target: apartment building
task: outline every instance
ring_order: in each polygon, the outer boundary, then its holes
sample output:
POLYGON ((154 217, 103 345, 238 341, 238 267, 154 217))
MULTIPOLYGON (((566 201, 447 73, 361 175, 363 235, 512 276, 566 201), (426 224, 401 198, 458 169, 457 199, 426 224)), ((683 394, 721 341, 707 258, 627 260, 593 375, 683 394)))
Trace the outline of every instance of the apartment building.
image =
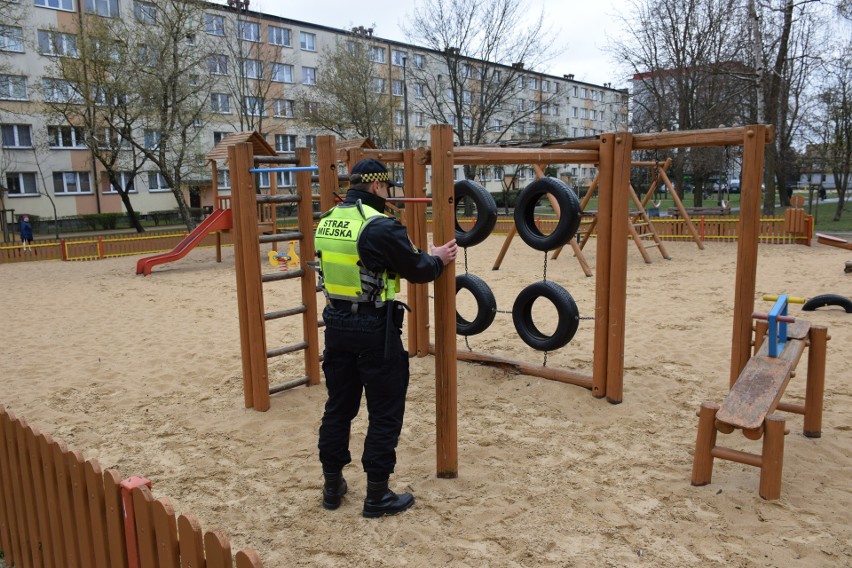
MULTIPOLYGON (((181 189, 191 207, 211 206, 211 183, 227 194, 231 182, 227 167, 221 167, 216 181, 202 158, 227 133, 258 129, 279 153, 286 154, 298 147, 315 148, 316 136, 330 133, 311 128, 301 119, 305 98, 322 74, 322 53, 354 35, 369 44, 369 58, 381 69, 373 81, 373 88, 397 99, 392 119, 395 133, 390 145, 404 148, 406 130, 411 147, 429 145, 429 128, 437 119, 426 110, 423 83, 416 79, 418 68, 447 73, 444 55, 415 45, 382 39, 363 27, 346 30, 213 4, 201 4, 196 32, 185 34, 188 48, 207 50, 197 73, 184 78, 191 85, 199 84, 196 95, 204 103, 204 111, 192 124, 190 154, 181 189)), ((45 102, 62 100, 74 102, 74 86, 56 77, 56 62, 61 58, 80 58, 78 46, 90 20, 138 22, 157 27, 159 4, 140 0, 19 0, 21 19, 0 23, 0 104, 2 209, 50 218, 124 210, 119 194, 110 185, 86 138, 93 135, 80 125, 60 121, 45 102)), ((627 128, 627 91, 573 80, 573 75, 553 76, 524 70, 522 64, 507 66, 466 59, 463 63, 473 74, 487 68, 495 74, 510 73, 517 77, 516 107, 493 119, 493 142, 500 140, 535 140, 585 137, 627 128)), ((161 171, 148 162, 135 172, 119 172, 119 183, 128 190, 135 210, 140 213, 175 208, 174 196, 161 171)), ((594 164, 561 166, 559 174, 581 184, 595 176, 594 164)), ((482 168, 477 177, 492 191, 500 191, 505 172, 503 168, 482 168)), ((139 127, 133 137, 156 146, 160 133, 139 127)), ((125 163, 139 162, 139 152, 127 144, 125 163)), ((294 177, 279 173, 278 187, 292 187, 294 177)), ((449 113, 442 117, 450 124, 470 119, 449 113)), ((521 182, 533 175, 529 168, 520 169, 521 182)), ((256 180, 261 188, 271 185, 266 175, 256 180)))

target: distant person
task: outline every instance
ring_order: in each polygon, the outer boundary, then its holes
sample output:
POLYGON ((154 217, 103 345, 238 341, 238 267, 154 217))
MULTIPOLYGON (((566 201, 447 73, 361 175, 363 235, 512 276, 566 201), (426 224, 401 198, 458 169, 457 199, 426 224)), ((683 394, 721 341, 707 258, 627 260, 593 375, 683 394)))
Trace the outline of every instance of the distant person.
POLYGON ((820 200, 825 200, 827 197, 827 192, 824 186, 824 185, 821 184, 818 191, 820 200))
POLYGON ((32 250, 33 234, 32 227, 29 222, 29 217, 25 214, 21 219, 19 225, 19 230, 23 248, 23 250, 32 250))

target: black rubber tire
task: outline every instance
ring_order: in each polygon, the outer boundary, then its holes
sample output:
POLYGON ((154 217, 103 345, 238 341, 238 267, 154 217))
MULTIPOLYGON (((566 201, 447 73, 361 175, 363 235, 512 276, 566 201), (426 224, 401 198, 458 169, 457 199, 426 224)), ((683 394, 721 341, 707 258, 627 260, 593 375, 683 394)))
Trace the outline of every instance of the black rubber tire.
POLYGON ((473 321, 467 321, 456 311, 456 334, 463 336, 472 336, 483 332, 493 323, 497 309, 496 299, 490 287, 480 278, 469 273, 456 276, 456 295, 461 289, 468 290, 473 296, 477 305, 477 312, 473 321))
POLYGON ((563 347, 572 340, 579 326, 579 313, 576 303, 568 291, 554 282, 548 281, 539 281, 528 286, 521 291, 515 301, 512 312, 513 320, 517 333, 528 346, 541 351, 550 351, 563 347), (552 302, 557 313, 558 321, 555 332, 550 336, 545 335, 536 327, 532 317, 532 308, 535 301, 541 297, 546 298, 552 302))
POLYGON ((562 181, 552 177, 545 177, 536 180, 522 190, 517 200, 514 212, 514 220, 516 229, 523 241, 536 250, 545 251, 553 250, 568 243, 576 233, 581 221, 581 212, 579 200, 575 192, 562 181), (560 211, 558 222, 554 230, 548 235, 543 234, 535 224, 535 207, 541 197, 548 194, 552 195, 559 207, 560 211))
POLYGON ((477 211, 475 225, 468 231, 463 231, 456 218, 455 225, 455 237, 459 247, 472 247, 484 241, 493 230, 497 220, 497 206, 493 196, 482 186, 471 180, 460 180, 454 184, 454 201, 457 206, 464 199, 470 199, 475 206, 477 211))
POLYGON ((815 311, 815 309, 826 306, 838 306, 843 307, 846 313, 852 313, 852 300, 842 296, 834 294, 822 294, 809 299, 802 307, 802 311, 815 311))

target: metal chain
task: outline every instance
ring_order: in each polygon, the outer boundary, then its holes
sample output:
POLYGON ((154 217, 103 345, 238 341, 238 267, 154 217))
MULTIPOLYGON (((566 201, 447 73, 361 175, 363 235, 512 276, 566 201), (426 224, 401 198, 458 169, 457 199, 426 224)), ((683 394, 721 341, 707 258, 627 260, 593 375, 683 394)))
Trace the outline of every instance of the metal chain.
POLYGON ((543 367, 546 367, 547 365, 547 360, 548 352, 546 351, 544 351, 543 360, 543 367))
POLYGON ((463 247, 464 257, 464 271, 466 275, 468 272, 468 251, 467 247, 463 247))
POLYGON ((544 251, 543 275, 543 280, 546 281, 547 279, 547 270, 548 266, 547 259, 548 251, 544 251))

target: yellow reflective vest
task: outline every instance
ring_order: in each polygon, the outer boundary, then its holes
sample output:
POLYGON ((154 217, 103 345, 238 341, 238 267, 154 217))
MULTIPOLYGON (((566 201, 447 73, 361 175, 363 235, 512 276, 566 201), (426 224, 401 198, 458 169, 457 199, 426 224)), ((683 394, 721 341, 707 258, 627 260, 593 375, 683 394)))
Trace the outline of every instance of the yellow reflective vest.
POLYGON ((357 245, 362 231, 367 224, 384 215, 380 212, 358 201, 355 205, 341 204, 330 210, 320 219, 315 236, 316 253, 319 260, 320 283, 327 298, 345 300, 351 302, 370 302, 379 307, 385 302, 393 299, 400 288, 398 275, 391 276, 387 271, 376 273, 366 269, 360 264, 357 245))

